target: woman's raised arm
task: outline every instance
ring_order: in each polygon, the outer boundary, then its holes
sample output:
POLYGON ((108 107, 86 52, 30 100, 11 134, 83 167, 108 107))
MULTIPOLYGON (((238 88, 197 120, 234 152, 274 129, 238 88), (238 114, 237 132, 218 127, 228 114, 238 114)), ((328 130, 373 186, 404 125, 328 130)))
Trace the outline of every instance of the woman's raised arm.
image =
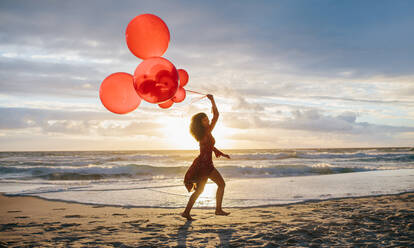
POLYGON ((212 104, 212 108, 213 116, 210 126, 210 133, 214 128, 215 126, 219 116, 219 113, 214 99, 213 95, 209 94, 207 96, 210 100, 212 104))

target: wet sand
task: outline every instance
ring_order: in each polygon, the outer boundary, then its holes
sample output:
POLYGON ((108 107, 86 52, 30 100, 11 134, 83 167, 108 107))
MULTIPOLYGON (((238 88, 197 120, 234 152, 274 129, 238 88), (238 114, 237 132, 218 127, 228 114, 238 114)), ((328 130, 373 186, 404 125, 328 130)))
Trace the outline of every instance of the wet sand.
POLYGON ((132 208, 91 205, 45 200, 28 196, 15 196, 11 197, 0 195, 0 247, 20 247, 24 246, 47 247, 183 247, 283 247, 287 246, 304 247, 330 247, 334 246, 347 247, 387 247, 392 246, 409 247, 414 245, 414 193, 406 193, 398 195, 339 199, 278 206, 243 208, 223 208, 232 213, 228 216, 216 216, 213 209, 193 209, 191 213, 196 221, 187 221, 179 215, 184 209, 144 208, 132 208))

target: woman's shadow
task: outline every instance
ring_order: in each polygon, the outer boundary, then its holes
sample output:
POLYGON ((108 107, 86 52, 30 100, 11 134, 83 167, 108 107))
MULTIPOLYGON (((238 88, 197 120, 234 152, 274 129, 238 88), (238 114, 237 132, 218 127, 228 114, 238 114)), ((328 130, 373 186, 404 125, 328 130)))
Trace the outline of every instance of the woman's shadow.
MULTIPOLYGON (((233 233, 236 232, 234 229, 229 228, 225 229, 226 228, 222 229, 216 229, 210 230, 212 229, 207 229, 201 233, 214 233, 218 234, 220 241, 220 247, 228 247, 233 233)), ((186 243, 188 234, 189 234, 189 227, 193 228, 191 225, 192 221, 186 221, 186 223, 180 227, 179 226, 177 237, 178 235, 178 247, 187 247, 186 243)), ((207 245, 208 241, 209 240, 205 240, 201 242, 207 245)), ((192 246, 191 244, 188 246, 192 246)))

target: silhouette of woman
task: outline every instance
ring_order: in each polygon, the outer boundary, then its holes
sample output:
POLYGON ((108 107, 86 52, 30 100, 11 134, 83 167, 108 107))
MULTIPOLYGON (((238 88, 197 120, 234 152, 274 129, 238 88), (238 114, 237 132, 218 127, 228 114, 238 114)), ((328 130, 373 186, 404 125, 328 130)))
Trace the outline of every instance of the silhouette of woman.
POLYGON ((216 106, 213 95, 210 94, 206 96, 210 99, 212 106, 213 117, 210 124, 208 117, 205 113, 199 113, 193 116, 190 127, 190 132, 199 143, 200 149, 200 155, 195 159, 190 167, 185 174, 184 183, 188 191, 188 192, 195 191, 191 196, 185 210, 181 215, 189 220, 194 220, 190 215, 190 211, 198 197, 203 192, 205 184, 209 178, 216 183, 218 187, 216 195, 216 208, 215 215, 229 215, 230 213, 222 210, 222 201, 224 193, 225 183, 221 175, 213 165, 212 156, 212 152, 214 152, 216 157, 222 156, 230 159, 229 155, 223 153, 214 147, 215 140, 211 133, 215 126, 219 116, 219 113, 216 106))

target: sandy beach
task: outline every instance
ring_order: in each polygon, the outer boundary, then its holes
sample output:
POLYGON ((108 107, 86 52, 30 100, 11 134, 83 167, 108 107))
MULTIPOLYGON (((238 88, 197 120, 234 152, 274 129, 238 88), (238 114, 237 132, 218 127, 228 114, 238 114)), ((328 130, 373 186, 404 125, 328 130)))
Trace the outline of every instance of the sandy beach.
POLYGON ((45 247, 86 247, 207 247, 277 247, 282 246, 317 247, 321 246, 370 247, 393 246, 408 247, 414 244, 414 193, 403 193, 405 194, 317 201, 278 206, 243 208, 226 208, 232 213, 228 216, 214 216, 214 209, 193 209, 192 214, 196 221, 187 221, 179 215, 183 209, 149 208, 130 208, 81 204, 46 200, 28 196, 0 196, 0 247, 20 247, 24 246, 45 247))

